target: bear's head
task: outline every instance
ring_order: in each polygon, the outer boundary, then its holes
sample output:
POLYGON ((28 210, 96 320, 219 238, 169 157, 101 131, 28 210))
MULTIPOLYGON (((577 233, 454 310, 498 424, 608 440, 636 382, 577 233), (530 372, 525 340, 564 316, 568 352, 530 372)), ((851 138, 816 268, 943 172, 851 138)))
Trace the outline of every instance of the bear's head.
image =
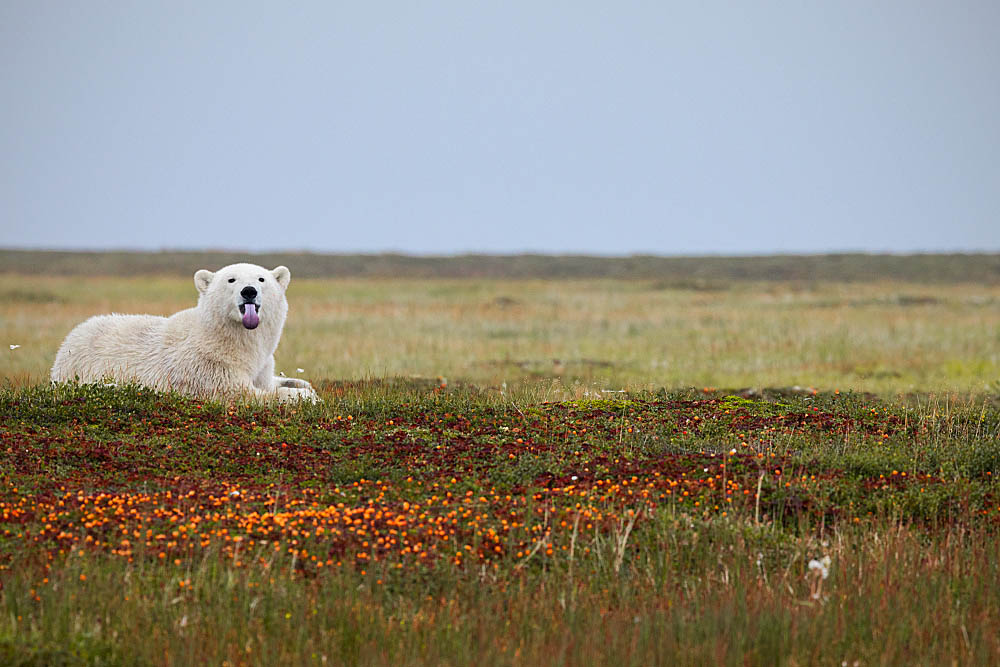
POLYGON ((217 320, 237 322, 250 331, 262 323, 270 330, 276 325, 280 330, 287 313, 287 302, 285 298, 285 291, 290 281, 290 272, 284 265, 271 270, 248 263, 237 263, 213 272, 201 269, 194 274, 194 281, 199 293, 198 308, 204 311, 207 316, 217 320))

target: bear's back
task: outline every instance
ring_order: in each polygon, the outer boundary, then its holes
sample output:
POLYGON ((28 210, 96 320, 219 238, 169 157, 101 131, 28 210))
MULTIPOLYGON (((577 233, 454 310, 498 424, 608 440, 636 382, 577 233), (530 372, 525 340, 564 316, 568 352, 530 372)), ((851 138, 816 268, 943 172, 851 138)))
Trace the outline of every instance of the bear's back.
POLYGON ((94 382, 109 378, 121 381, 136 380, 149 385, 162 361, 162 339, 168 318, 150 315, 126 315, 112 314, 92 317, 74 328, 67 337, 58 351, 51 375, 53 381, 68 381, 76 379, 82 382, 94 382))

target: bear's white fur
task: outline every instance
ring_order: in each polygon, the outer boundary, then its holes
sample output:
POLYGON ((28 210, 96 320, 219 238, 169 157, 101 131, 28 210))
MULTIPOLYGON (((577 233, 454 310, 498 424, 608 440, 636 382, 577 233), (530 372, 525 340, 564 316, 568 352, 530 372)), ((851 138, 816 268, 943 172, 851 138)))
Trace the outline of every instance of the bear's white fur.
POLYGON ((238 395, 285 401, 298 399, 317 400, 310 383, 302 380, 274 376, 274 357, 288 309, 285 292, 290 280, 290 271, 282 265, 270 271, 252 264, 241 263, 228 266, 214 273, 203 269, 195 273, 194 281, 199 293, 198 306, 177 313, 170 317, 113 314, 92 317, 72 330, 58 351, 51 373, 54 382, 78 381, 87 383, 110 379, 120 382, 133 382, 162 391, 172 390, 192 396, 217 398, 238 395))

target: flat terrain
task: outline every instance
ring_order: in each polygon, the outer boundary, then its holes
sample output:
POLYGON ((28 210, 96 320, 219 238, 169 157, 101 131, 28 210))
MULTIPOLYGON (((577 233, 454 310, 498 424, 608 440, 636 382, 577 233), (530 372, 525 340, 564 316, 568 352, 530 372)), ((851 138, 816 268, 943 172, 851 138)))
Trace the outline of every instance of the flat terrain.
POLYGON ((909 282, 917 284, 1000 283, 1000 254, 942 254, 896 255, 849 254, 812 255, 676 257, 641 256, 607 257, 565 255, 464 255, 439 257, 390 254, 364 255, 297 253, 271 253, 255 255, 217 251, 187 252, 180 251, 146 252, 67 252, 0 249, 0 265, 9 273, 40 275, 108 275, 120 277, 142 275, 188 275, 200 268, 217 267, 246 260, 266 266, 287 265, 301 278, 383 278, 600 279, 653 279, 679 287, 743 281, 871 283, 881 281, 909 282))
MULTIPOLYGON (((325 403, 295 406, 203 402, 131 387, 49 387, 45 379, 56 347, 72 326, 90 315, 110 311, 168 314, 195 302, 189 271, 163 272, 156 263, 109 278, 93 267, 56 276, 8 273, 9 297, 0 303, 3 387, 0 396, 0 664, 994 664, 1000 661, 1000 561, 995 557, 1000 507, 1000 286, 988 279, 919 277, 927 263, 951 266, 962 258, 909 258, 889 278, 876 258, 859 258, 873 280, 737 279, 721 270, 684 281, 675 276, 583 277, 301 277, 291 259, 290 317, 277 360, 282 371, 314 381, 325 403)), ((746 271, 787 268, 802 258, 762 258, 746 271)), ((992 256, 980 256, 966 268, 987 266, 992 256)))
MULTIPOLYGON (((628 388, 725 387, 733 388, 795 386, 880 392, 940 391, 987 392, 1000 375, 1000 285, 979 284, 732 282, 677 286, 653 280, 339 279, 298 279, 293 266, 289 317, 277 357, 280 370, 324 383, 369 378, 418 376, 470 382, 489 387, 518 384, 550 385, 549 397, 578 396, 581 392, 628 388)), ((106 312, 169 314, 196 304, 196 291, 189 275, 116 278, 84 276, 45 277, 19 274, 4 277, 9 290, 0 304, 0 374, 23 385, 45 380, 59 344, 72 327, 90 316, 106 312)))

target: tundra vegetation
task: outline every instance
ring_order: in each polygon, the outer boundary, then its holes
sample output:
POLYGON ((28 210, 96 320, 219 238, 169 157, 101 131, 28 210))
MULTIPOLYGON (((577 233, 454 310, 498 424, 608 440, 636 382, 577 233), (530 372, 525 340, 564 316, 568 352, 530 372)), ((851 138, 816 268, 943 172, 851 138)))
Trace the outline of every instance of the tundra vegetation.
POLYGON ((7 274, 8 296, 1 303, 0 482, 0 664, 997 664, 1000 660, 1000 561, 995 557, 1000 507, 1000 288, 991 258, 895 258, 887 280, 879 258, 851 258, 852 275, 819 282, 800 275, 803 258, 762 258, 741 264, 750 279, 719 271, 687 279, 670 274, 591 278, 530 275, 455 277, 442 259, 441 275, 314 277, 293 282, 277 369, 313 380, 323 404, 277 405, 199 401, 131 386, 48 386, 47 369, 64 334, 86 316, 108 311, 169 314, 195 301, 188 274, 212 258, 154 256, 150 272, 108 277, 114 262, 71 266, 60 275, 7 274), (988 269, 976 275, 953 269, 960 260, 988 269))

